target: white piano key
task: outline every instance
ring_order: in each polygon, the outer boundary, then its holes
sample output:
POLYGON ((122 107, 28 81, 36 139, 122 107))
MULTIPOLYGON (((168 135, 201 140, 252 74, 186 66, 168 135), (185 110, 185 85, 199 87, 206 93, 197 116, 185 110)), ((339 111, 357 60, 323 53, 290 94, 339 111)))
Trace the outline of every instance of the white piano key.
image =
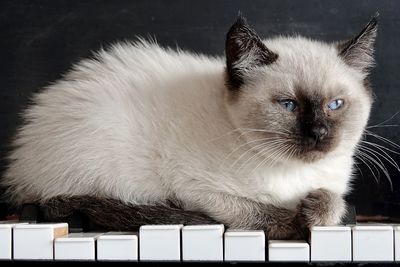
MULTIPOLYGON (((16 221, 1 221, 0 224, 0 260, 11 260, 12 258, 12 244, 13 228, 16 224, 22 224, 18 222, 16 221)), ((27 224, 25 223, 21 223, 23 224, 27 224)))
POLYGON ((395 242, 394 247, 395 245, 395 261, 400 261, 400 227, 399 225, 395 225, 397 226, 394 226, 394 230, 395 242))
POLYGON ((265 261, 265 235, 264 231, 255 231, 227 230, 224 235, 224 241, 225 261, 265 261))
POLYGON ((182 259, 186 261, 223 261, 223 243, 224 225, 220 224, 215 225, 198 225, 184 226, 182 230, 182 259))
POLYGON ((90 232, 86 233, 71 233, 65 236, 56 238, 54 242, 54 260, 95 260, 96 258, 95 242, 98 236, 99 236, 103 233, 95 233, 90 232))
POLYGON ((130 261, 138 261, 138 233, 130 232, 108 232, 103 235, 99 236, 97 240, 97 260, 105 260, 109 261, 113 260, 130 261))
POLYGON ((352 227, 353 241, 353 261, 359 262, 366 261, 394 261, 394 234, 393 227, 389 225, 357 225, 352 227))
POLYGON ((311 228, 311 261, 325 261, 346 262, 350 262, 352 259, 352 246, 351 227, 345 226, 316 226, 311 228))
POLYGON ((14 259, 31 260, 53 260, 53 242, 55 238, 63 236, 68 234, 68 223, 53 223, 51 224, 20 224, 14 226, 13 241, 14 259))
POLYGON ((268 245, 269 250, 268 251, 269 261, 274 262, 278 261, 281 262, 308 262, 310 259, 310 252, 309 245, 306 241, 296 240, 269 240, 268 245))
POLYGON ((140 227, 139 232, 139 256, 141 261, 180 261, 181 257, 181 246, 180 248, 181 240, 181 230, 184 225, 145 225, 140 227))

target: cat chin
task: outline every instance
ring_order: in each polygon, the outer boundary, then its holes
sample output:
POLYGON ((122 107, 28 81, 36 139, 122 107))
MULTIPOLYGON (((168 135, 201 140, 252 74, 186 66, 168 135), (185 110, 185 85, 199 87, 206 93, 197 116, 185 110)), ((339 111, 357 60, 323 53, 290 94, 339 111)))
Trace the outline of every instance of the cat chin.
POLYGON ((318 144, 313 147, 305 146, 300 146, 300 147, 297 154, 296 152, 294 157, 295 157, 303 162, 310 163, 316 162, 325 158, 330 153, 338 148, 338 141, 337 143, 335 139, 334 141, 323 143, 318 144))
POLYGON ((314 148, 316 149, 305 148, 300 146, 297 150, 296 152, 289 152, 291 153, 290 157, 289 155, 283 155, 280 157, 282 158, 277 160, 276 158, 266 156, 266 159, 267 158, 276 164, 277 163, 284 164, 289 162, 300 163, 314 163, 324 159, 334 151, 336 147, 329 149, 322 149, 314 148))
POLYGON ((314 163, 324 159, 328 156, 328 152, 315 151, 309 152, 311 151, 307 152, 300 152, 287 158, 283 157, 281 158, 285 158, 281 160, 271 159, 270 158, 271 162, 274 162, 274 165, 285 166, 289 166, 292 164, 298 165, 299 164, 301 165, 314 163))
POLYGON ((308 153, 303 155, 298 159, 301 160, 302 162, 309 163, 313 163, 318 161, 321 160, 326 157, 326 153, 324 152, 322 152, 316 151, 312 153, 308 153))
POLYGON ((323 159, 327 157, 328 152, 315 150, 311 150, 313 151, 302 152, 295 154, 291 159, 292 161, 304 163, 313 163, 323 159))

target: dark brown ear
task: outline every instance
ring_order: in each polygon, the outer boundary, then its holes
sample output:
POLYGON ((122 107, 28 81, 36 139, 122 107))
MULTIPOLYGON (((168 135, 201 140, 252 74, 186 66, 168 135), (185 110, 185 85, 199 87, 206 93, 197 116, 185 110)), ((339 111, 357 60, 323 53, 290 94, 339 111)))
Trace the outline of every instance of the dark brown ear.
POLYGON ((255 32, 255 31, 251 29, 244 18, 240 14, 235 23, 231 27, 227 34, 225 51, 229 88, 233 90, 238 89, 244 83, 243 76, 245 73, 258 66, 270 64, 274 62, 277 59, 278 55, 269 50, 264 44, 255 32))
POLYGON ((375 15, 358 35, 351 39, 340 43, 337 45, 339 56, 349 65, 363 72, 368 73, 368 71, 374 64, 374 45, 377 34, 377 18, 379 14, 377 12, 375 15))

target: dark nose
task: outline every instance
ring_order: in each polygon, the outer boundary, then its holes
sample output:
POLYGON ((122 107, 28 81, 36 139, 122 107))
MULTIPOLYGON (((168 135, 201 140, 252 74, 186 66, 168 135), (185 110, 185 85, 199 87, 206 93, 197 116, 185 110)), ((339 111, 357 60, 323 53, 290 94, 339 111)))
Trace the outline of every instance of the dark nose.
POLYGON ((315 141, 319 141, 324 139, 328 133, 328 130, 326 126, 316 126, 311 129, 311 133, 312 137, 315 141))

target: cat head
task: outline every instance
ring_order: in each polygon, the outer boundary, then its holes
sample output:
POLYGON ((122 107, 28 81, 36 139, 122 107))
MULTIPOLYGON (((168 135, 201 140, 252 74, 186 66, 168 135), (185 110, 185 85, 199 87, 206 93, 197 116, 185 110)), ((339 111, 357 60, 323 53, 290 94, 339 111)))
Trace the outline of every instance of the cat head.
POLYGON ((360 32, 348 41, 329 43, 307 39, 299 36, 293 37, 279 37, 263 40, 249 26, 244 18, 240 16, 230 29, 226 39, 226 102, 228 111, 235 126, 243 130, 241 135, 253 148, 267 157, 278 157, 284 159, 311 162, 321 159, 332 153, 352 153, 360 139, 368 120, 373 99, 372 92, 368 84, 368 73, 374 62, 373 58, 374 44, 377 32, 377 19, 376 15, 360 32))

